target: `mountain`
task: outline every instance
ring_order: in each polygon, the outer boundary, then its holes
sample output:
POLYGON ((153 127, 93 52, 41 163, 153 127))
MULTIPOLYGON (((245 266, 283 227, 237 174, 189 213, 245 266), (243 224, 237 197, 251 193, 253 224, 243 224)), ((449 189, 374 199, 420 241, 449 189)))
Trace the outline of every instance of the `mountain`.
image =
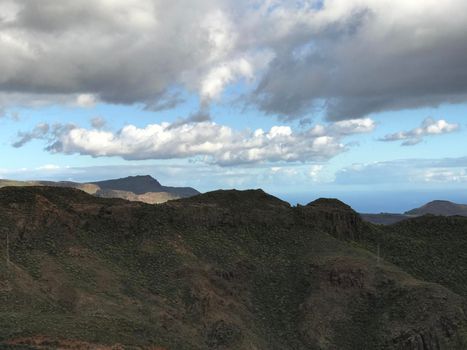
POLYGON ((442 200, 436 200, 426 204, 419 208, 413 209, 404 213, 407 215, 417 216, 429 214, 435 215, 450 216, 456 216, 454 215, 463 216, 467 216, 467 205, 453 203, 453 202, 442 200))
POLYGON ((113 190, 130 192, 139 195, 150 193, 158 193, 162 192, 167 193, 175 197, 181 198, 193 196, 199 194, 198 191, 190 187, 171 187, 163 186, 155 179, 147 175, 145 176, 134 176, 118 179, 95 182, 91 183, 97 186, 102 190, 113 190))
POLYGON ((123 191, 132 192, 137 195, 142 194, 149 192, 164 192, 163 187, 158 181, 150 176, 130 176, 130 177, 96 182, 92 182, 103 190, 118 190, 123 191))
POLYGON ((362 213, 361 216, 365 221, 382 225, 390 225, 407 219, 425 215, 452 216, 467 216, 467 205, 453 203, 453 202, 442 200, 435 200, 417 208, 407 211, 403 214, 388 213, 372 214, 362 213))
POLYGON ((13 186, 41 186, 64 187, 74 188, 82 190, 90 194, 106 198, 120 198, 132 201, 139 201, 151 204, 156 204, 165 202, 171 200, 193 196, 200 193, 191 187, 173 187, 163 186, 155 179, 150 176, 131 176, 125 178, 110 180, 88 183, 80 183, 65 181, 58 182, 46 181, 22 181, 0 180, 0 187, 13 186))
POLYGON ((364 222, 352 208, 335 199, 320 199, 305 206, 294 207, 260 190, 238 191, 215 191, 154 206, 143 203, 96 197, 72 187, 4 187, 0 191, 0 349, 123 349, 225 350, 394 349, 467 349, 467 313, 464 277, 467 266, 464 255, 467 219, 432 217, 422 225, 414 219, 392 226, 377 226, 364 222), (451 275, 452 267, 458 257, 458 265, 451 275), (445 254, 453 254, 444 262, 445 254))

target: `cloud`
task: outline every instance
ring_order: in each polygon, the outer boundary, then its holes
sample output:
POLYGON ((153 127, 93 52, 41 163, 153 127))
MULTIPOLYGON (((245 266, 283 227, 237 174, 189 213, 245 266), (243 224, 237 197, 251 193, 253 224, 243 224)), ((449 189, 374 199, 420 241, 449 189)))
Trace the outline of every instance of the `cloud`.
POLYGON ((21 116, 19 112, 17 111, 7 111, 4 109, 0 107, 0 119, 4 118, 6 119, 10 119, 16 122, 18 122, 21 120, 21 116))
POLYGON ((247 55, 236 50, 238 34, 236 26, 231 17, 234 6, 227 1, 201 0, 194 7, 189 0, 177 4, 164 0, 113 1, 67 0, 62 1, 44 0, 39 6, 33 2, 22 0, 11 0, 8 21, 0 22, 0 50, 5 53, 0 60, 0 90, 6 93, 22 93, 53 96, 63 94, 78 95, 77 105, 90 106, 98 99, 106 102, 128 104, 141 103, 150 108, 162 109, 176 105, 180 100, 173 93, 174 88, 180 87, 191 92, 216 94, 218 83, 205 84, 201 82, 232 80, 212 70, 226 65, 234 76, 245 73, 245 67, 251 67, 247 55))
POLYGON ((12 143, 12 147, 18 148, 22 147, 28 143, 36 139, 40 140, 44 140, 48 142, 51 142, 60 135, 69 131, 77 127, 72 124, 55 124, 51 125, 47 123, 38 123, 32 130, 28 132, 18 132, 16 141, 12 143))
POLYGON ((467 169, 454 169, 456 170, 448 169, 434 169, 426 171, 423 175, 423 181, 430 183, 467 183, 467 169))
POLYGON ((209 113, 205 110, 201 110, 197 112, 190 115, 189 117, 185 118, 179 118, 168 127, 172 129, 180 127, 181 126, 186 124, 197 123, 206 122, 211 121, 211 117, 209 113))
POLYGON ((53 164, 46 164, 35 168, 35 170, 44 171, 54 171, 62 169, 60 166, 53 164))
POLYGON ((423 2, 358 0, 326 0, 319 8, 311 6, 298 9, 293 5, 276 7, 268 17, 272 21, 264 27, 279 35, 270 39, 276 55, 257 88, 253 99, 265 112, 282 115, 286 118, 299 117, 313 108, 321 107, 330 120, 356 118, 380 111, 396 110, 467 101, 467 85, 464 80, 467 70, 467 43, 463 39, 467 32, 467 2, 460 0, 451 0, 441 3, 431 0, 423 2))
POLYGON ((309 170, 309 177, 315 182, 319 181, 319 176, 320 176, 322 171, 323 171, 324 166, 322 165, 312 165, 309 170))
POLYGON ((367 133, 373 131, 375 127, 375 122, 370 118, 363 118, 359 119, 353 119, 336 122, 331 124, 330 130, 334 133, 341 135, 349 135, 357 133, 367 133))
POLYGON ((154 96, 154 101, 146 101, 144 109, 156 112, 161 111, 168 110, 172 109, 185 102, 185 98, 182 96, 181 92, 174 92, 172 93, 168 92, 164 93, 154 96))
POLYGON ((413 129, 409 131, 403 131, 391 134, 386 135, 378 140, 386 142, 403 141, 402 146, 412 146, 422 142, 423 138, 427 136, 431 136, 444 134, 449 133, 456 131, 460 129, 460 125, 456 123, 449 123, 443 119, 439 120, 435 120, 432 118, 426 118, 422 123, 420 127, 413 129))
POLYGON ((267 131, 259 129, 253 131, 245 130, 240 131, 212 122, 204 114, 192 116, 182 122, 154 124, 141 128, 131 125, 127 125, 117 132, 95 129, 87 129, 71 125, 54 125, 40 124, 30 132, 20 133, 13 146, 20 147, 35 138, 45 140, 47 144, 46 149, 53 153, 76 154, 89 155, 95 157, 108 157, 117 156, 127 160, 168 159, 197 158, 207 163, 212 163, 224 166, 229 165, 268 163, 279 162, 311 162, 327 160, 346 150, 347 146, 342 142, 345 136, 373 130, 374 122, 369 119, 334 123, 326 126, 318 125, 301 132, 295 132, 288 126, 273 126, 267 131))
POLYGON ((105 126, 107 122, 106 121, 103 117, 98 116, 94 116, 96 117, 91 118, 90 122, 92 127, 96 129, 100 129, 105 126))
POLYGON ((335 184, 346 185, 379 185, 388 184, 402 186, 411 186, 418 184, 440 183, 445 185, 450 184, 463 183, 467 183, 467 157, 459 158, 425 159, 406 159, 363 164, 359 163, 344 168, 335 173, 335 184))
POLYGON ((322 110, 329 120, 358 119, 376 112, 467 101, 467 4, 464 0, 426 1, 411 2, 404 0, 335 0, 313 1, 259 0, 254 2, 242 0, 198 0, 195 7, 189 0, 175 2, 167 0, 43 0, 39 2, 23 0, 7 0, 0 3, 0 96, 0 104, 39 103, 71 101, 82 106, 91 106, 97 101, 121 104, 141 104, 150 109, 159 110, 176 107, 187 94, 197 94, 204 105, 222 99, 222 93, 228 86, 247 80, 250 87, 240 93, 244 101, 268 114, 277 115, 284 119, 303 118, 317 109, 322 110))
MULTIPOLYGON (((200 94, 203 104, 208 104, 210 101, 218 99, 226 86, 231 83, 237 81, 241 78, 252 80, 254 76, 255 67, 253 65, 253 61, 259 62, 250 58, 242 57, 229 62, 225 62, 211 69, 201 82, 200 94)), ((264 64, 267 62, 261 62, 264 64)), ((267 60, 266 56, 264 56, 267 60)))
POLYGON ((45 123, 41 123, 41 124, 36 125, 34 129, 32 131, 28 132, 19 132, 17 136, 18 139, 12 144, 13 147, 18 148, 23 146, 31 141, 35 139, 41 139, 45 138, 48 134, 50 130, 50 128, 49 124, 45 123))
POLYGON ((87 108, 95 106, 97 102, 97 97, 91 94, 81 94, 77 96, 76 100, 76 104, 78 107, 87 108))

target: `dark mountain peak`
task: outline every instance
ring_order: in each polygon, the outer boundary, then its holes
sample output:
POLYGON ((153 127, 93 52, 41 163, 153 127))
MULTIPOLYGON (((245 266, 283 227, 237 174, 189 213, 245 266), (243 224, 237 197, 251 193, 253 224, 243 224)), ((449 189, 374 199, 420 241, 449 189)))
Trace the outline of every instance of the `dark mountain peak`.
POLYGON ((290 204, 275 197, 265 192, 261 189, 240 190, 232 189, 230 190, 218 190, 179 200, 176 202, 184 203, 203 204, 223 206, 235 206, 240 208, 249 207, 259 208, 272 207, 280 207, 289 208, 290 204))
POLYGON ((142 194, 150 192, 163 192, 163 186, 155 179, 151 176, 147 175, 138 175, 136 176, 131 176, 123 178, 96 182, 93 182, 93 184, 98 185, 101 189, 106 190, 116 190, 132 192, 136 194, 142 194))
POLYGON ((134 179, 142 181, 152 182, 156 182, 156 183, 160 184, 157 180, 150 175, 136 175, 134 176, 129 176, 122 179, 134 179))
POLYGON ((340 239, 352 240, 359 239, 363 227, 363 223, 358 213, 355 212, 350 206, 335 198, 320 198, 302 207, 297 207, 298 211, 302 213, 306 222, 313 225, 319 225, 322 227, 329 233, 340 239))
POLYGON ((426 204, 429 205, 434 205, 443 204, 454 205, 456 204, 452 202, 447 200, 433 200, 426 204))
POLYGON ((324 209, 333 209, 349 211, 353 211, 353 210, 350 206, 339 200, 335 198, 320 198, 307 204, 307 207, 312 207, 324 209))
POLYGON ((418 208, 410 210, 405 213, 407 215, 423 215, 430 214, 435 215, 452 216, 454 215, 467 216, 467 205, 458 204, 445 200, 434 200, 418 208))

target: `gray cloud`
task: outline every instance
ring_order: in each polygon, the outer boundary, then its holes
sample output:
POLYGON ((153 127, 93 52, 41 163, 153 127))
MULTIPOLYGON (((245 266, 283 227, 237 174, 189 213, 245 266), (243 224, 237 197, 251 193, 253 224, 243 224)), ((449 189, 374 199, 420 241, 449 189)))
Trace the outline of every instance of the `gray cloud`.
POLYGON ((400 145, 405 146, 412 146, 422 142, 424 137, 429 136, 440 135, 453 132, 459 130, 460 125, 456 123, 449 123, 443 119, 439 120, 435 120, 432 118, 427 118, 422 122, 421 126, 416 128, 409 131, 403 131, 391 134, 385 135, 380 141, 388 142, 399 141, 405 141, 400 145))
POLYGON ((80 101, 90 103, 95 100, 125 104, 140 103, 153 110, 172 108, 183 101, 183 93, 198 93, 204 105, 220 97, 224 87, 244 79, 258 83, 252 94, 245 100, 266 113, 277 115, 284 119, 302 118, 316 109, 323 110, 328 119, 335 120, 358 118, 376 112, 467 101, 467 3, 463 0, 409 2, 405 0, 383 1, 361 0, 334 0, 293 2, 282 0, 273 1, 259 0, 253 7, 250 1, 216 0, 199 0, 194 7, 191 1, 147 0, 112 1, 96 0, 43 0, 39 3, 25 0, 5 0, 0 6, 3 18, 0 24, 0 91, 4 94, 25 94, 30 99, 46 99, 63 101, 64 96, 81 94, 90 98, 80 101))
POLYGON ((27 132, 20 131, 17 135, 17 140, 11 144, 14 148, 19 148, 34 140, 44 140, 49 143, 53 142, 57 142, 56 139, 64 133, 68 132, 77 127, 72 124, 55 124, 51 125, 47 123, 40 123, 35 126, 31 131, 27 132))
POLYGON ((178 119, 169 126, 169 129, 172 129, 177 128, 186 124, 197 123, 199 123, 211 121, 211 117, 209 113, 205 110, 201 110, 197 112, 190 115, 189 117, 185 118, 180 118, 178 119))
POLYGON ((401 0, 393 1, 366 1, 325 1, 322 9, 315 11, 311 10, 296 14, 292 9, 282 16, 289 16, 289 35, 296 37, 287 49, 275 51, 277 55, 266 72, 252 98, 264 112, 281 115, 286 119, 298 117, 307 113, 313 107, 321 106, 329 120, 356 118, 376 112, 426 106, 437 106, 442 103, 455 103, 467 101, 467 43, 464 39, 467 34, 467 4, 463 0, 442 2, 426 1, 414 3, 401 0))
POLYGON ((99 129, 105 126, 107 122, 106 121, 103 117, 98 116, 94 116, 96 117, 91 118, 90 122, 92 127, 96 129, 99 129))
POLYGON ((169 94, 171 93, 162 94, 160 97, 156 95, 153 102, 146 102, 145 109, 152 111, 160 111, 169 110, 174 108, 185 101, 180 92, 169 94))
POLYGON ((24 97, 11 100, 0 96, 0 103, 6 104, 48 100, 63 102, 82 95, 81 104, 90 105, 95 101, 128 104, 141 103, 149 109, 158 110, 173 108, 183 101, 183 93, 198 93, 204 105, 219 98, 225 87, 242 79, 259 83, 246 100, 266 113, 278 115, 285 119, 301 118, 315 109, 322 109, 330 120, 359 118, 374 112, 467 101, 467 3, 463 0, 409 2, 405 1, 336 0, 293 2, 283 0, 258 2, 225 0, 199 0, 194 7, 192 1, 144 0, 95 0, 43 0, 39 3, 26 0, 4 0, 0 5, 2 16, 0 23, 0 92, 5 95, 20 95, 24 97))
POLYGON ((19 112, 15 111, 10 111, 12 112, 7 111, 3 108, 0 107, 0 119, 5 118, 5 119, 7 118, 17 122, 21 120, 21 116, 19 112))
POLYGON ((2 56, 0 89, 5 92, 49 94, 94 94, 104 101, 118 103, 132 103, 139 102, 161 109, 158 100, 169 99, 168 107, 175 102, 169 91, 174 85, 180 84, 195 91, 199 83, 210 67, 223 61, 230 52, 230 42, 235 34, 234 29, 229 28, 228 19, 223 21, 224 6, 223 1, 204 0, 197 2, 197 6, 190 6, 191 2, 181 3, 154 0, 130 1, 111 1, 67 0, 62 1, 44 0, 40 5, 26 0, 8 1, 16 6, 16 11, 10 10, 12 16, 0 24, 0 50, 6 54, 2 56))
POLYGON ((50 130, 50 128, 49 124, 45 123, 41 123, 41 124, 36 125, 34 129, 29 132, 19 132, 17 136, 17 141, 15 141, 12 145, 13 147, 18 148, 23 146, 31 141, 35 139, 45 139, 48 134, 50 130))

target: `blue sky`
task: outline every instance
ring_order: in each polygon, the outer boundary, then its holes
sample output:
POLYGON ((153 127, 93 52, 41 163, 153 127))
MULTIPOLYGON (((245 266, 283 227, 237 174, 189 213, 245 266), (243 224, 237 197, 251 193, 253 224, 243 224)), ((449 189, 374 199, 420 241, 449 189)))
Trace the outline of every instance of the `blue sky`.
POLYGON ((306 203, 319 196, 340 197, 361 212, 402 211, 432 199, 448 199, 467 203, 467 118, 467 43, 467 6, 464 1, 451 0, 441 4, 431 1, 409 5, 404 1, 305 1, 292 4, 286 1, 237 2, 201 0, 196 8, 159 0, 129 1, 49 1, 41 8, 22 0, 8 0, 0 5, 0 50, 5 53, 0 60, 0 178, 87 181, 149 173, 167 185, 193 186, 202 191, 224 188, 262 188, 292 202, 306 203))

